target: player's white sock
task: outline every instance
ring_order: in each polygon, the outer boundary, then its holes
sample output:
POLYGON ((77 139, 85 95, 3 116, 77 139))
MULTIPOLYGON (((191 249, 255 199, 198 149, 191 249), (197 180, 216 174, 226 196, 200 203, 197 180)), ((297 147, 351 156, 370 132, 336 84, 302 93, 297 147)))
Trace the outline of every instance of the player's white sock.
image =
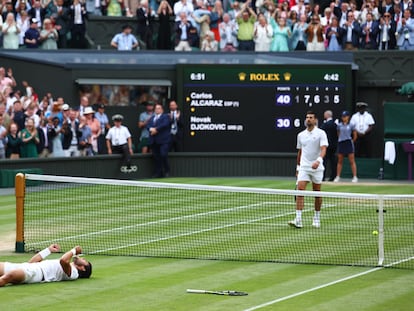
POLYGON ((296 210, 296 220, 301 221, 302 210, 296 210))
POLYGON ((314 215, 315 219, 319 220, 320 218, 320 211, 315 211, 314 215))

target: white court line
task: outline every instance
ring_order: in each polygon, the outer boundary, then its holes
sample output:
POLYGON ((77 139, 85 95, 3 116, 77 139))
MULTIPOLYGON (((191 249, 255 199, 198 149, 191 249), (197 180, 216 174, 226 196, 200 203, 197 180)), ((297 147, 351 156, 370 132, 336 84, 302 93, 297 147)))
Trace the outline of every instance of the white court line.
MULTIPOLYGON (((123 231, 128 229, 153 225, 175 221, 180 220, 197 217, 223 213, 236 211, 238 210, 269 205, 271 204, 286 205, 284 202, 280 203, 274 202, 259 202, 261 203, 256 203, 242 206, 238 206, 229 208, 200 213, 174 217, 170 218, 163 219, 142 223, 114 228, 81 234, 62 238, 51 241, 44 241, 33 243, 33 245, 41 244, 66 240, 92 236, 96 235, 100 235, 105 233, 109 233, 117 231, 123 231)), ((275 218, 283 216, 284 215, 274 215, 275 218)), ((290 203, 287 204, 290 205, 290 203)))
POLYGON ((288 215, 295 214, 295 212, 288 212, 288 213, 258 218, 251 220, 234 223, 229 224, 221 226, 212 227, 205 229, 194 231, 179 234, 165 237, 136 243, 133 243, 128 245, 124 245, 116 247, 99 250, 88 253, 91 254, 95 254, 110 251, 126 248, 130 247, 158 242, 181 237, 193 235, 216 230, 220 230, 226 228, 232 227, 245 224, 248 224, 264 220, 273 219, 286 216, 288 215))
MULTIPOLYGON (((134 228, 180 220, 188 218, 192 218, 214 214, 218 214, 248 208, 273 204, 284 205, 291 205, 291 203, 279 202, 280 203, 272 202, 261 202, 258 203, 224 209, 176 217, 163 219, 149 222, 136 224, 128 226, 124 226, 115 228, 71 236, 52 240, 33 243, 30 245, 41 245, 47 243, 51 243, 84 237, 88 237, 116 231, 123 231, 126 229, 134 228)), ((254 219, 252 220, 229 224, 227 225, 189 232, 157 239, 140 242, 117 247, 94 251, 89 253, 92 254, 101 253, 106 251, 110 251, 114 250, 157 242, 189 235, 201 233, 235 226, 245 224, 255 223, 264 220, 273 219, 295 214, 295 211, 287 213, 254 219)), ((328 205, 323 208, 332 207, 336 205, 328 205)), ((310 211, 310 210, 307 209, 303 212, 310 211)))
MULTIPOLYGON (((126 245, 90 252, 90 254, 94 254, 126 248, 141 245, 149 244, 176 238, 193 235, 216 230, 220 230, 226 228, 228 228, 240 225, 249 224, 265 220, 274 219, 291 215, 293 215, 297 212, 295 211, 291 212, 287 212, 287 213, 263 217, 250 220, 214 227, 179 234, 165 237, 151 240, 144 241, 127 245, 126 245)), ((259 205, 272 204, 275 202, 263 202, 259 205)), ((233 208, 231 209, 236 209, 250 207, 250 205, 246 206, 233 208)), ((216 211, 214 212, 208 212, 211 213, 216 213, 220 211, 216 211)), ((256 204, 252 204, 252 206, 260 204, 258 203, 256 204)), ((306 212, 311 210, 305 210, 306 212)), ((198 215, 197 213, 193 216, 198 215)), ((205 214, 204 212, 200 214, 205 214)), ((227 210, 220 210, 225 211, 227 210)))
POLYGON ((378 271, 387 267, 391 267, 398 264, 409 261, 414 259, 414 256, 408 258, 391 263, 381 267, 377 267, 372 269, 343 278, 327 283, 318 286, 302 291, 286 296, 252 307, 244 310, 245 311, 251 311, 260 309, 289 299, 302 295, 337 284, 352 279, 378 271))

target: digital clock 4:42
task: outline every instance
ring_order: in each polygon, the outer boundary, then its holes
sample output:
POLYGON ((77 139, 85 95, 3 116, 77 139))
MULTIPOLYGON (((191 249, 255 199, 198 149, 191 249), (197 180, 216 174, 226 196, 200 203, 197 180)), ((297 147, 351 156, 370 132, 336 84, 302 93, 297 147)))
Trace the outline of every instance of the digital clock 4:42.
POLYGON ((334 73, 330 74, 325 74, 324 76, 324 80, 327 81, 339 81, 339 74, 337 73, 334 73))

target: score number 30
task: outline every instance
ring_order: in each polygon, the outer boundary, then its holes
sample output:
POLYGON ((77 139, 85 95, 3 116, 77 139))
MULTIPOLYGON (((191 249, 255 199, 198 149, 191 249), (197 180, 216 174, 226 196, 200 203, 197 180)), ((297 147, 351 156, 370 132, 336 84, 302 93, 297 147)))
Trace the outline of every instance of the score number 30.
MULTIPOLYGON (((292 122, 291 118, 276 118, 276 123, 275 125, 277 129, 290 129, 292 126, 292 122)), ((294 119, 293 124, 294 127, 300 127, 300 119, 294 119)))

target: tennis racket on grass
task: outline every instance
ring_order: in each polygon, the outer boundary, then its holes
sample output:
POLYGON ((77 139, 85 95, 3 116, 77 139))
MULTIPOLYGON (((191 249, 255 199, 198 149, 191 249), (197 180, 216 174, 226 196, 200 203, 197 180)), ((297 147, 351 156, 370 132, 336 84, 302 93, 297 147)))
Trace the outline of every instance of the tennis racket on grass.
POLYGON ((227 296, 244 296, 248 295, 248 293, 240 291, 229 290, 217 291, 204 290, 194 289, 187 289, 187 293, 204 294, 224 295, 227 296))

